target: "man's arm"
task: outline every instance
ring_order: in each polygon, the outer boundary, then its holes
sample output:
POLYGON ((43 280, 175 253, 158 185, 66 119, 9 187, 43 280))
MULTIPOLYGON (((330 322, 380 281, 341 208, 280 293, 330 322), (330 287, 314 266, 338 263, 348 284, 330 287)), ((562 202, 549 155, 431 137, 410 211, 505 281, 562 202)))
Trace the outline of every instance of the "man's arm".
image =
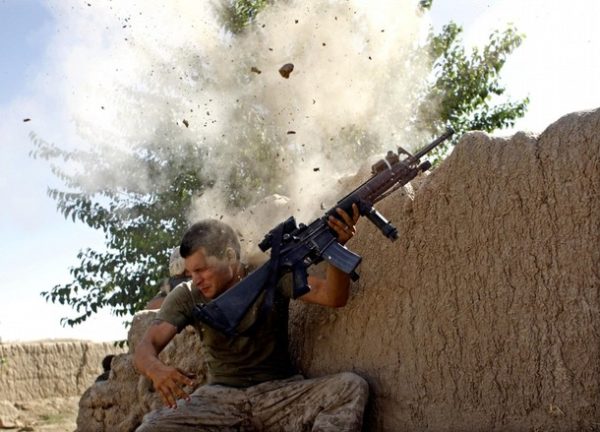
POLYGON ((146 331, 142 339, 136 347, 134 354, 134 364, 137 370, 150 379, 166 405, 172 408, 176 408, 176 400, 181 398, 188 399, 189 397, 183 386, 194 386, 194 381, 187 376, 181 371, 176 368, 164 364, 158 357, 159 354, 169 342, 173 339, 177 332, 177 328, 173 325, 167 322, 159 320, 155 320, 146 331))
MULTIPOLYGON (((312 276, 308 276, 308 284, 311 289, 308 293, 298 298, 302 301, 332 307, 342 307, 346 305, 349 295, 350 277, 345 273, 331 265, 327 265, 326 279, 319 278, 312 276)), ((353 204, 353 213, 352 217, 341 209, 336 209, 342 220, 330 216, 328 223, 331 228, 336 232, 338 238, 338 242, 343 245, 356 233, 355 225, 360 215, 356 204, 353 204)))

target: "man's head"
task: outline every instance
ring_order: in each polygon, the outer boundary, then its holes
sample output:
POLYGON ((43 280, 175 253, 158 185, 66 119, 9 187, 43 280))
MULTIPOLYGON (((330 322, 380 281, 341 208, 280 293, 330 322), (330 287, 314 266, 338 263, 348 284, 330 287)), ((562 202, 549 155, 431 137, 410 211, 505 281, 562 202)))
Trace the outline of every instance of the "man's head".
POLYGON ((206 298, 211 299, 215 298, 235 283, 238 275, 240 255, 240 244, 237 236, 232 228, 228 225, 216 220, 203 220, 191 226, 184 235, 180 247, 180 254, 185 260, 185 268, 191 276, 194 284, 206 298))

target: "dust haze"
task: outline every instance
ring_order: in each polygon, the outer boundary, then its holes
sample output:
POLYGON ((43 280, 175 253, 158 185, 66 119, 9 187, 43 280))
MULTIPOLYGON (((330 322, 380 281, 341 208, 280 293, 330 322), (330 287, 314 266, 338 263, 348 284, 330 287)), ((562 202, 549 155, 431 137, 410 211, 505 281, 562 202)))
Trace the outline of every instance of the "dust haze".
POLYGON ((101 178, 88 178, 89 188, 112 181, 135 181, 141 190, 157 187, 157 180, 129 165, 130 155, 150 146, 152 150, 179 160, 180 165, 198 164, 207 177, 214 179, 214 187, 197 199, 189 216, 190 222, 209 217, 231 222, 252 244, 284 217, 292 215, 304 223, 319 214, 323 205, 334 205, 337 194, 338 179, 354 173, 369 160, 399 145, 406 148, 423 143, 405 140, 419 86, 429 72, 426 59, 415 56, 415 47, 421 42, 428 23, 419 14, 416 1, 282 1, 267 7, 240 34, 231 33, 223 23, 224 3, 202 3, 179 0, 132 2, 92 1, 75 6, 52 2, 55 12, 68 20, 66 34, 58 35, 56 57, 62 60, 67 83, 64 91, 81 140, 105 156, 112 155, 101 178), (278 70, 287 63, 294 66, 287 79, 278 70), (186 146, 194 151, 178 151, 186 146))

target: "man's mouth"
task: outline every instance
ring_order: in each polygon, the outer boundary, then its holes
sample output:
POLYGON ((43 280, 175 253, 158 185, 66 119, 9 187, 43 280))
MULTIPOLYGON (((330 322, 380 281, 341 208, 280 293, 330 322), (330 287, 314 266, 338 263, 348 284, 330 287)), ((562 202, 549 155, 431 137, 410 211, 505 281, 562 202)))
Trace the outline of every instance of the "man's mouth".
POLYGON ((205 293, 209 291, 210 290, 210 286, 205 285, 203 286, 198 286, 198 289, 203 293, 205 293))

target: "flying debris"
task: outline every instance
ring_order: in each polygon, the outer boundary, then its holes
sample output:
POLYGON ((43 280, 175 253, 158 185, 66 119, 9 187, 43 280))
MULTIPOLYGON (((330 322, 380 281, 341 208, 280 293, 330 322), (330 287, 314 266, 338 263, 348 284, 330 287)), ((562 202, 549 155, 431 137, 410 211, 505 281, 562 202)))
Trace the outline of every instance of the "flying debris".
POLYGON ((182 122, 185 126, 186 128, 189 127, 189 122, 185 119, 183 119, 182 122))
POLYGON ((256 67, 252 66, 254 67, 251 67, 251 72, 253 72, 257 74, 261 74, 262 72, 261 70, 256 67))
POLYGON ((294 65, 290 63, 288 63, 284 65, 279 69, 279 72, 281 75, 283 77, 287 79, 288 79, 291 73, 294 69, 294 65))

